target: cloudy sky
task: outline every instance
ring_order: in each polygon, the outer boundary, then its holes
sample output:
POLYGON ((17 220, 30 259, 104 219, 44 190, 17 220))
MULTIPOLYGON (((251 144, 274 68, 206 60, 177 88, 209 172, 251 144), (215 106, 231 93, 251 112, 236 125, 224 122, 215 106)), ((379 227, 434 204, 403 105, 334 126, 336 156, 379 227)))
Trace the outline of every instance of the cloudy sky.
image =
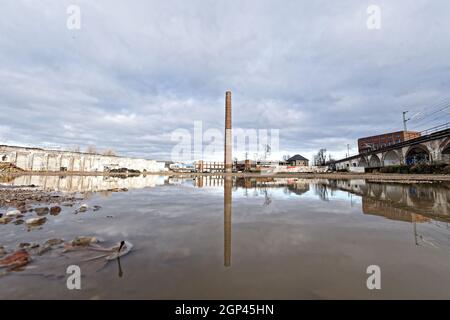
POLYGON ((203 129, 222 129, 224 122, 224 91, 233 90, 233 126, 246 129, 280 129, 280 154, 301 154, 310 157, 323 146, 336 157, 344 156, 348 145, 356 152, 356 138, 402 128, 402 111, 423 112, 409 122, 410 128, 420 130, 450 121, 448 112, 438 112, 450 99, 450 2, 446 0, 334 1, 197 0, 185 1, 56 0, 50 1, 2 0, 0 14, 0 144, 69 148, 96 145, 98 150, 113 148, 118 154, 168 160, 176 143, 171 134, 178 129, 193 131, 195 121, 202 121, 203 129), (367 8, 374 3, 381 9, 381 29, 369 29, 367 8), (67 7, 74 4, 80 7, 81 29, 69 29, 67 7))

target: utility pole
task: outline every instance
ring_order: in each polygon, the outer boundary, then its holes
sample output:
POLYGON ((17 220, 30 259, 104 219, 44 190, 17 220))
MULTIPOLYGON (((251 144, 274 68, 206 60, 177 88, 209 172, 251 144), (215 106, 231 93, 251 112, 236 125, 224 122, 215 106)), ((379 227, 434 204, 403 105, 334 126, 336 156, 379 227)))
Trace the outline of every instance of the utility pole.
POLYGON ((348 157, 350 157, 350 147, 348 143, 347 145, 347 149, 348 153, 347 151, 348 157))
POLYGON ((407 111, 403 111, 403 123, 405 133, 407 130, 407 121, 411 120, 409 119, 411 118, 406 119, 406 114, 409 112, 407 111))

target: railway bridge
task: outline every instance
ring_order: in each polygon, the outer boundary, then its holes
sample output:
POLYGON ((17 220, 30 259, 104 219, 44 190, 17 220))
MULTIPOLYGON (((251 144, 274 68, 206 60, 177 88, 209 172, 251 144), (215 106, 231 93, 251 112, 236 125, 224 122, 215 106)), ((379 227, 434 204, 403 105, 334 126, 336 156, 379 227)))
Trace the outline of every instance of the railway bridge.
POLYGON ((431 132, 420 137, 378 149, 362 153, 336 161, 336 169, 347 169, 350 167, 376 168, 395 165, 409 165, 421 163, 430 164, 436 164, 443 163, 450 164, 450 124, 446 124, 443 130, 431 132))

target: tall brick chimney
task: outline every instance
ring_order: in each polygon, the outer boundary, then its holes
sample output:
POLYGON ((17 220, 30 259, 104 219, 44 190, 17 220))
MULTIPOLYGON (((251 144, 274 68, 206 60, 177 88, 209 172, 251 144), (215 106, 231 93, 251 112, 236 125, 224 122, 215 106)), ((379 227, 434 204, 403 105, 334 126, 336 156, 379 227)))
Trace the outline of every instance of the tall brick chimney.
POLYGON ((225 169, 225 173, 232 173, 232 120, 231 97, 231 91, 226 91, 225 108, 225 148, 224 157, 225 169))

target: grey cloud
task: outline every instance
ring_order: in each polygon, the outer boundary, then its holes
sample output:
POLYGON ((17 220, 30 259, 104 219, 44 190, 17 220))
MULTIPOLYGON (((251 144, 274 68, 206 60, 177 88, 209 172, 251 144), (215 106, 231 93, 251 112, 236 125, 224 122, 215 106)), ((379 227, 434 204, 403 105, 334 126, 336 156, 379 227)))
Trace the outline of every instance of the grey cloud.
POLYGON ((287 153, 301 153, 309 156, 322 146, 334 154, 342 156, 349 142, 354 148, 358 137, 401 128, 401 113, 405 108, 422 109, 447 97, 450 80, 450 25, 448 1, 376 1, 382 10, 382 30, 376 31, 366 29, 366 8, 373 2, 349 1, 244 1, 75 1, 81 7, 82 30, 72 31, 66 28, 66 7, 74 1, 27 1, 6 0, 2 5, 0 24, 0 138, 3 142, 42 146, 57 145, 64 147, 95 144, 100 148, 113 148, 122 154, 167 160, 175 142, 170 141, 171 132, 179 127, 193 131, 194 120, 202 120, 205 128, 223 128, 224 90, 233 89, 234 126, 245 128, 280 128, 281 148, 287 153))

